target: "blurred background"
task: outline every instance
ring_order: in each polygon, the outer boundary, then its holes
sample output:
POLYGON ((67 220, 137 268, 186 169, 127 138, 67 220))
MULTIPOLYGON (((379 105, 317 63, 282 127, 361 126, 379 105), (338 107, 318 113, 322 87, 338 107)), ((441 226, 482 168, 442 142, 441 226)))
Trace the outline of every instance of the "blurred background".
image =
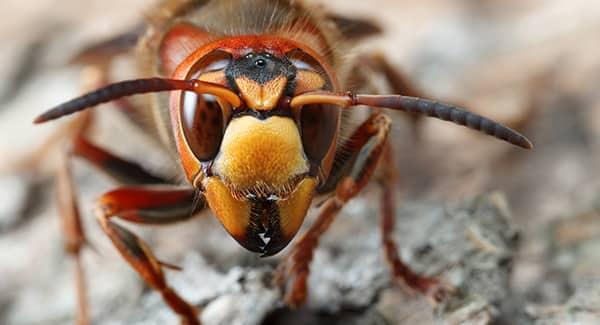
MULTIPOLYGON (((363 43, 352 55, 373 51, 382 53, 430 98, 455 103, 513 127, 529 137, 536 147, 529 152, 443 122, 425 120, 419 141, 414 142, 405 119, 395 115, 393 140, 398 157, 399 205, 420 199, 456 203, 494 190, 504 194, 511 212, 510 222, 520 234, 511 259, 510 292, 506 299, 514 303, 507 309, 519 314, 518 322, 563 323, 574 320, 600 324, 600 132, 600 2, 585 0, 384 0, 354 1, 330 0, 322 5, 343 15, 368 18, 380 23, 385 33, 363 43)), ((68 64, 73 55, 88 45, 136 26, 154 1, 146 0, 59 0, 18 1, 2 0, 0 7, 0 279, 0 324, 71 324, 74 310, 71 267, 62 249, 60 227, 53 205, 52 173, 56 166, 56 153, 42 156, 34 173, 25 157, 39 149, 62 122, 33 127, 31 120, 40 112, 80 93, 82 67, 68 64)), ((110 313, 127 314, 118 304, 135 300, 147 292, 102 235, 94 222, 86 219, 86 227, 98 252, 85 255, 92 285, 96 320, 108 320, 110 313)), ((234 264, 225 257, 241 249, 211 220, 201 220, 199 225, 160 231, 144 230, 160 253, 178 261, 190 247, 176 238, 204 237, 199 242, 225 241, 223 256, 214 257, 227 267, 234 264)), ((146 146, 134 146, 121 142, 124 136, 144 141, 140 135, 130 135, 125 119, 106 108, 100 115, 100 125, 95 131, 99 142, 128 157, 146 156, 149 164, 159 166, 161 157, 146 146)), ((96 197, 114 185, 83 164, 76 162, 76 179, 82 190, 82 209, 87 217, 96 197)), ((133 77, 132 58, 123 56, 115 62, 115 76, 133 77)), ((517 322, 505 313, 494 321, 517 322)))

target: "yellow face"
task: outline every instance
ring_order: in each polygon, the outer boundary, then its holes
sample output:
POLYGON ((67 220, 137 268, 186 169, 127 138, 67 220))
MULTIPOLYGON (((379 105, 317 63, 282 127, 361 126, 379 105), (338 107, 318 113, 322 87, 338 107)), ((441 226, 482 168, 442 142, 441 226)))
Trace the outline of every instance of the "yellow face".
POLYGON ((291 118, 276 116, 261 120, 251 116, 243 116, 232 120, 226 130, 221 143, 220 152, 214 161, 212 171, 223 178, 226 183, 231 184, 230 188, 241 195, 279 192, 279 196, 284 196, 292 190, 296 182, 296 178, 301 177, 309 171, 309 165, 304 154, 298 128, 291 118))
POLYGON ((323 74, 309 69, 308 65, 295 65, 292 58, 284 58, 265 53, 251 53, 236 59, 220 54, 214 56, 214 61, 226 61, 225 65, 206 64, 210 67, 221 66, 216 70, 198 71, 195 76, 202 80, 225 85, 238 93, 243 103, 240 107, 230 107, 212 97, 186 94, 182 96, 182 124, 187 143, 203 166, 199 177, 189 177, 203 191, 208 205, 229 233, 243 246, 249 250, 268 256, 277 253, 287 245, 298 231, 306 215, 320 180, 326 174, 331 163, 339 121, 339 112, 336 108, 313 107, 293 113, 287 102, 298 93, 319 89, 326 89, 329 85, 323 74))
POLYGON ((205 179, 203 185, 207 201, 211 209, 231 235, 247 249, 268 255, 272 255, 287 245, 299 229, 310 205, 317 182, 316 178, 308 176, 309 164, 304 154, 298 128, 294 121, 289 117, 274 116, 261 120, 251 116, 242 116, 231 121, 224 134, 219 153, 213 163, 211 171, 216 175, 205 179))

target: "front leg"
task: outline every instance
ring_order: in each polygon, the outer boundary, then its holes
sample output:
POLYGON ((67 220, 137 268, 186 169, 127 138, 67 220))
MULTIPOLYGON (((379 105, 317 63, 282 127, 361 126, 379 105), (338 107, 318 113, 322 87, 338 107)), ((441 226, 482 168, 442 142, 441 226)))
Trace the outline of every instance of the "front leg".
MULTIPOLYGON (((60 167, 57 174, 57 201, 62 223, 65 242, 65 250, 74 259, 78 303, 77 324, 90 324, 87 296, 87 288, 84 273, 84 266, 81 260, 81 255, 86 239, 79 211, 76 187, 72 175, 71 160, 75 155, 87 160, 107 174, 122 182, 136 184, 146 182, 166 182, 160 178, 149 173, 140 166, 122 159, 105 150, 90 143, 83 136, 90 122, 89 115, 83 115, 86 120, 79 124, 81 128, 71 131, 76 133, 72 148, 62 153, 60 167)), ((168 213, 181 217, 181 213, 174 213, 176 209, 172 208, 163 210, 162 222, 170 222, 178 220, 173 217, 169 218, 168 213)), ((120 195, 128 195, 135 194, 136 190, 129 193, 124 193, 120 195)), ((143 191, 137 191, 138 195, 144 194, 143 191)), ((136 203, 136 200, 129 200, 130 203, 136 203)), ((161 202, 159 197, 155 202, 161 202)), ((185 200, 185 195, 180 197, 185 200)), ((134 219, 134 214, 129 216, 134 219)), ((189 207, 182 207, 189 210, 189 207)))
MULTIPOLYGON (((329 228, 335 217, 348 201, 359 193, 365 187, 382 156, 383 151, 388 135, 390 127, 390 120, 386 115, 375 113, 357 129, 352 136, 339 151, 353 150, 344 167, 339 165, 330 177, 336 184, 334 196, 328 199, 323 205, 315 222, 310 228, 298 241, 290 254, 281 263, 276 271, 274 282, 285 290, 285 303, 291 306, 299 306, 305 302, 307 294, 307 281, 309 273, 309 266, 321 235, 329 228)), ((331 186, 326 181, 324 188, 331 186)))
POLYGON ((125 260, 135 269, 145 282, 162 295, 163 299, 174 312, 179 315, 183 324, 200 324, 197 315, 198 311, 175 292, 168 284, 161 268, 166 265, 158 260, 153 254, 150 248, 137 236, 125 228, 110 220, 115 217, 132 222, 144 224, 166 224, 184 220, 190 218, 204 206, 204 200, 202 196, 198 197, 196 190, 163 186, 155 187, 127 187, 106 193, 100 198, 96 212, 98 220, 103 230, 111 240, 125 260))

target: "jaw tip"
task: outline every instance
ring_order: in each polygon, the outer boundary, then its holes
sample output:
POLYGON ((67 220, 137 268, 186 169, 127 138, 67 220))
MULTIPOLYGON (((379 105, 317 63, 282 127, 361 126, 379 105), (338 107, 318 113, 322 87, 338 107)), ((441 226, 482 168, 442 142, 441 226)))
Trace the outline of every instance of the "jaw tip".
POLYGON ((277 254, 287 246, 292 238, 270 237, 265 238, 262 234, 249 234, 245 236, 240 238, 235 238, 238 243, 248 250, 252 252, 260 254, 261 258, 273 256, 277 254))
POLYGON ((264 248, 263 246, 263 252, 260 257, 262 258, 267 257, 274 256, 286 247, 290 241, 291 240, 283 240, 275 241, 271 240, 264 248))

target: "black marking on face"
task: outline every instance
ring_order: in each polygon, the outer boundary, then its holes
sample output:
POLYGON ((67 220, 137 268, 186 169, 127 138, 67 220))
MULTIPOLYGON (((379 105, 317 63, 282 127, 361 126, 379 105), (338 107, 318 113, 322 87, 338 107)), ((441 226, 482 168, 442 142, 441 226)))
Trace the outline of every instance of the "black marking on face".
POLYGON ((273 116, 278 116, 283 117, 294 118, 293 114, 290 109, 281 108, 277 107, 277 108, 271 110, 265 111, 259 111, 248 109, 243 109, 237 110, 232 114, 232 118, 238 118, 244 116, 251 116, 261 120, 265 120, 273 116))
POLYGON ((240 58, 232 61, 226 69, 226 75, 229 85, 233 89, 237 89, 235 79, 242 77, 255 81, 259 84, 263 85, 270 81, 282 76, 288 79, 288 84, 285 91, 285 95, 293 95, 295 86, 296 67, 286 58, 280 59, 268 53, 250 53, 240 58))
POLYGON ((287 246, 290 241, 282 237, 282 231, 280 221, 279 209, 276 203, 278 199, 263 198, 252 200, 250 224, 247 230, 247 238, 252 238, 251 241, 257 245, 253 251, 258 253, 262 253, 261 257, 265 257, 274 255, 287 246))

